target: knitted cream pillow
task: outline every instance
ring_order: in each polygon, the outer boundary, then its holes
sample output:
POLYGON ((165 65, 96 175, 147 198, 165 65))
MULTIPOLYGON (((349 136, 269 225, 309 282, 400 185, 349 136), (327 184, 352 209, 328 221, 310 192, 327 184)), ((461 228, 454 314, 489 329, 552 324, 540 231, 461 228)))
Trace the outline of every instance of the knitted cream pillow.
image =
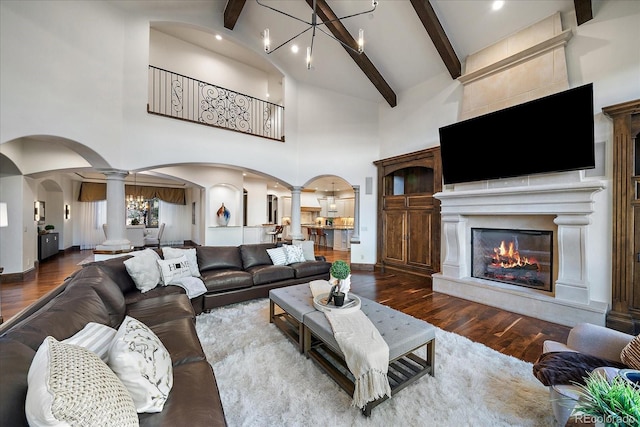
POLYGON ((96 354, 80 346, 59 342, 49 335, 40 346, 31 364, 28 374, 28 386, 25 407, 25 412, 29 426, 67 426, 72 425, 99 426, 139 426, 138 416, 131 396, 120 380, 96 354))
POLYGON ((630 342, 623 349, 621 353, 620 358, 623 363, 631 368, 636 370, 640 370, 640 335, 638 335, 630 342))

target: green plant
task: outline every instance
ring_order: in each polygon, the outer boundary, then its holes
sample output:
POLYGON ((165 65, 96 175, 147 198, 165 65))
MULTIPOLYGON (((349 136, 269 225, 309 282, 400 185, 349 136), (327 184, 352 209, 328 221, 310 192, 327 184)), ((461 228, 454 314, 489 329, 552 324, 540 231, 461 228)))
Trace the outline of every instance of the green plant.
POLYGON ((51 230, 55 229, 55 226, 50 224, 49 224, 44 227, 46 231, 47 230, 51 230))
POLYGON ((607 426, 625 427, 630 426, 638 426, 640 422, 640 391, 630 382, 617 375, 610 383, 605 376, 592 371, 585 379, 585 384, 578 384, 580 397, 576 405, 575 410, 594 417, 607 426))
POLYGON ((349 264, 342 260, 337 260, 332 263, 330 270, 330 274, 337 279, 342 280, 346 279, 350 274, 350 269, 349 264))
POLYGON ((139 225, 140 223, 140 222, 137 218, 134 218, 133 220, 132 218, 131 225, 139 225))

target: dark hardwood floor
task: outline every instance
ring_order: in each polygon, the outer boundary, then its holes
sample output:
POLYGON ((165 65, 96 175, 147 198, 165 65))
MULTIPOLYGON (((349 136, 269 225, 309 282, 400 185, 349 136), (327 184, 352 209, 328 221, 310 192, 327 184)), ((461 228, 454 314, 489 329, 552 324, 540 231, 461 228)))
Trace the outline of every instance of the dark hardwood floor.
MULTIPOLYGON (((533 363, 541 352, 543 341, 549 339, 565 342, 569 328, 564 326, 513 313, 439 293, 433 291, 424 278, 395 272, 352 271, 352 292, 389 306, 426 321, 444 330, 461 335, 508 355, 533 363)), ((40 263, 38 270, 24 281, 12 283, 2 283, 0 288, 1 314, 5 321, 59 285, 74 271, 81 268, 77 263, 93 255, 91 250, 62 253, 40 263)), ((349 261, 349 252, 334 251, 320 247, 316 251, 316 255, 324 255, 329 262, 338 259, 349 261)))

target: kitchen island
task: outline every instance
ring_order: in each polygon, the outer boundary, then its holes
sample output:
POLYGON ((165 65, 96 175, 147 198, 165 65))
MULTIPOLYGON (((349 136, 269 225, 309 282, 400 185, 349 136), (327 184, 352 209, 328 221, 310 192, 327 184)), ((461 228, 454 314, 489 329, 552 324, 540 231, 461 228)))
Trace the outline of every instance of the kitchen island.
MULTIPOLYGON (((306 232, 306 238, 309 239, 309 229, 323 229, 326 235, 326 247, 329 247, 339 251, 349 251, 351 246, 350 240, 353 233, 353 226, 328 226, 330 225, 321 226, 310 224, 303 224, 302 227, 306 232)), ((316 243, 321 243, 316 240, 316 243)), ((324 241, 322 243, 324 247, 324 241)))

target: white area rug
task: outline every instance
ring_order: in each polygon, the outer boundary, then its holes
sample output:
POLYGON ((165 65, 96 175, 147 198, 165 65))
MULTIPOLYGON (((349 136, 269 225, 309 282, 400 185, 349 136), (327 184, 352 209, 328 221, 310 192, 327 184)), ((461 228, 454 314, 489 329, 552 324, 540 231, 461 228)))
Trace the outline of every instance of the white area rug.
POLYGON ((434 426, 550 426, 554 424, 548 389, 533 377, 531 364, 495 351, 461 336, 436 329, 436 377, 425 376, 373 410, 370 418, 366 418, 355 408, 350 406, 352 399, 311 361, 298 352, 296 347, 269 321, 268 299, 227 306, 197 317, 197 330, 209 361, 213 366, 226 416, 229 426, 434 426))

